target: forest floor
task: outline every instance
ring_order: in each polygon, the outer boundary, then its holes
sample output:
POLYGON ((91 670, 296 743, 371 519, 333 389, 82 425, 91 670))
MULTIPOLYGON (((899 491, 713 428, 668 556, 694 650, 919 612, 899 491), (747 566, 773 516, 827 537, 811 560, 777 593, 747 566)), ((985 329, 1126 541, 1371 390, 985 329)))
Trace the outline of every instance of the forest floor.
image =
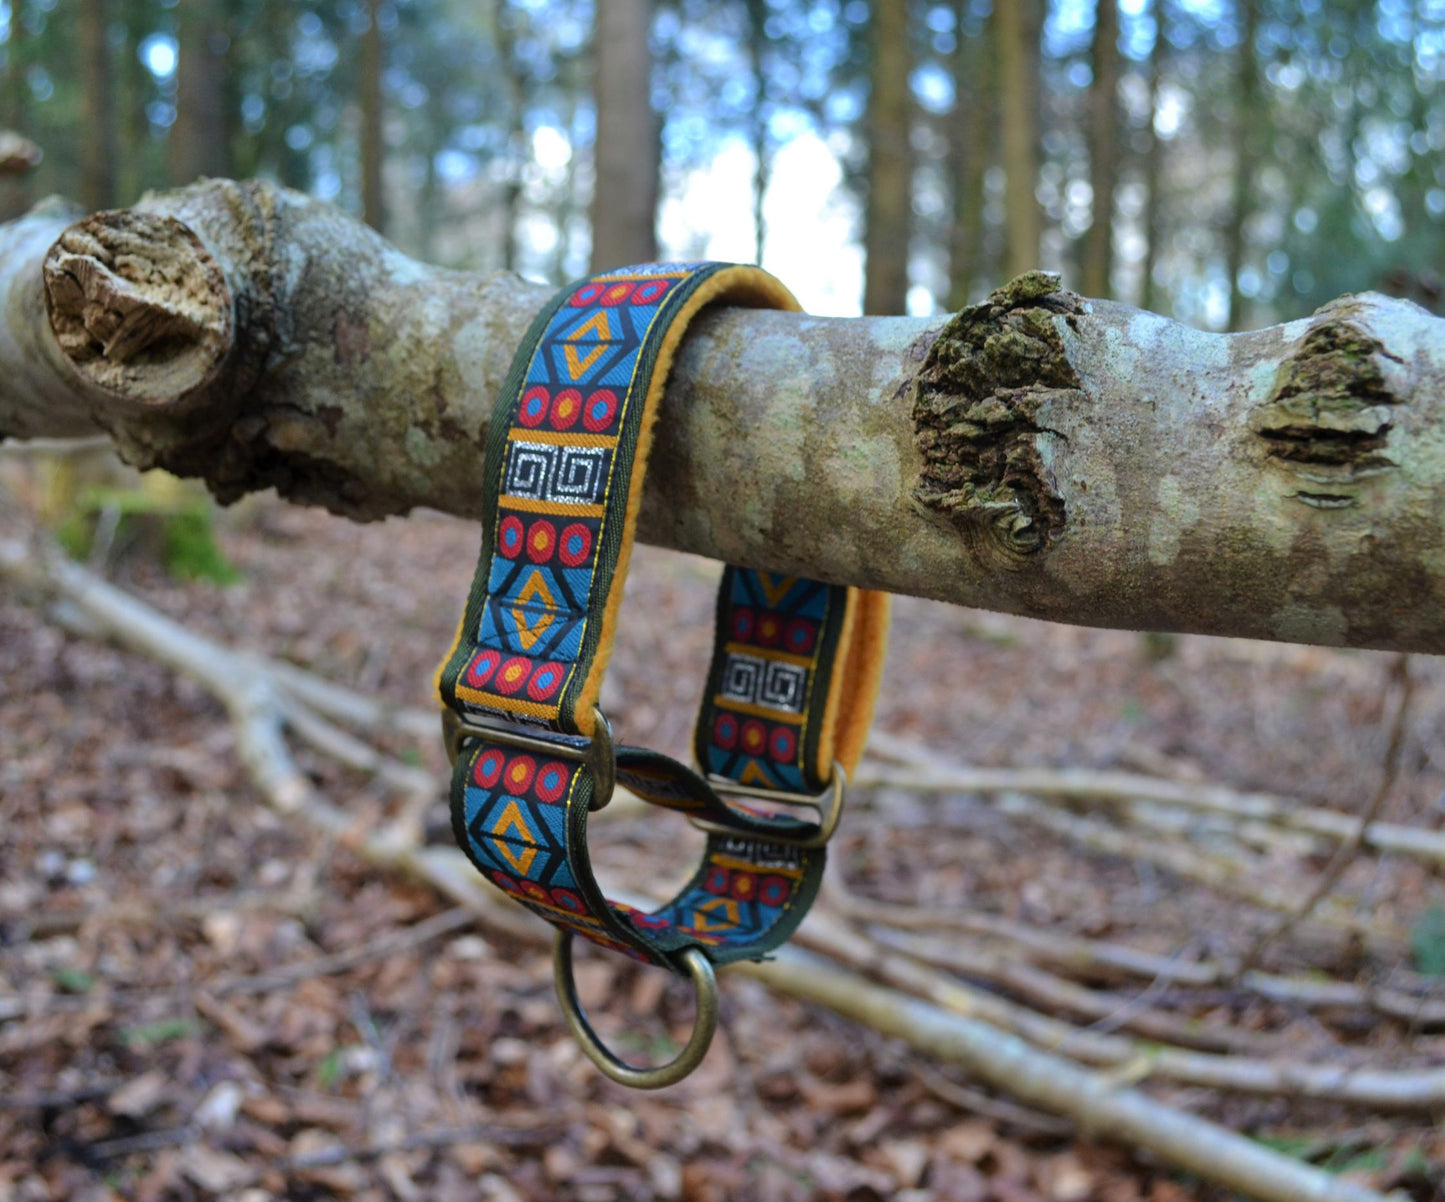
MULTIPOLYGON (((0 1165, 0 1201, 321 1198, 601 1202, 613 1199, 1159 1202, 1233 1197, 1023 1108, 977 1107, 963 1076, 850 1022, 725 973, 721 1033, 700 1071, 671 1091, 640 1096, 602 1080, 563 1029, 546 955, 467 925, 438 894, 386 874, 263 806, 236 755, 227 714, 205 689, 140 657, 64 631, 35 604, 0 596, 0 1002, 0 1165)), ((1270 791, 1357 813, 1380 779, 1391 656, 1069 628, 900 599, 877 725, 970 766, 1122 767, 1270 791)), ((217 536, 238 582, 177 584, 147 556, 116 557, 110 579, 215 640, 293 662, 367 694, 430 708, 430 673, 451 638, 475 560, 476 526, 427 512, 365 527, 259 497, 219 516, 217 536)), ((1236 901, 1149 865, 1088 851, 975 797, 932 798, 881 788, 845 815, 833 856, 838 889, 937 912, 969 909, 1179 956, 1237 948, 1265 920, 1236 901)), ((683 755, 711 638, 713 564, 640 548, 604 702, 622 739, 683 755)), ((1441 1199, 1445 1136, 1427 1114, 1378 1115, 1329 1103, 1233 1097, 1145 1082, 1159 1097, 1297 1155, 1416 1199, 1441 1199)), ((1222 989, 1180 1001, 1200 1023, 1275 1033, 1299 1049, 1372 1048, 1380 1066, 1445 1060, 1441 1037, 1380 1017, 1301 1010, 1222 989)), ((616 958, 580 953, 579 985, 605 1033, 661 1055, 688 1020, 686 988, 616 958)), ((1430 915, 1445 915, 1440 875, 1376 858, 1344 876, 1336 895, 1418 936, 1393 965, 1355 950, 1336 975, 1378 977, 1435 954, 1430 915)), ((1445 670, 1419 656, 1402 771, 1381 816, 1438 830, 1445 821, 1445 670)), ((597 822, 594 856, 613 881, 677 880, 690 872, 694 833, 674 817, 607 819, 597 822)), ((380 822, 394 801, 379 785, 304 750, 297 753, 322 792, 366 822, 380 822)), ((1270 883, 1304 897, 1324 860, 1269 861, 1270 883)), ((442 775, 441 743, 396 739, 393 754, 442 775)), ((1275 970, 1309 970, 1311 949, 1293 938, 1268 954, 1275 970)), ((449 840, 440 793, 429 826, 449 840)))

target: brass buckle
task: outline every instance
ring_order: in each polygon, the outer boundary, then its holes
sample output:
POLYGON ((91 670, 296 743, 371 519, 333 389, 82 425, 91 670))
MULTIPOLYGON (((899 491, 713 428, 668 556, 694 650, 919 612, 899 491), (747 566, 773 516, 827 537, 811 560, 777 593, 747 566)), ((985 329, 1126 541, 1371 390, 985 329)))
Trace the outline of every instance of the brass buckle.
POLYGON ((585 1053, 604 1074, 618 1083, 638 1089, 659 1089, 676 1083, 691 1073, 705 1056, 715 1031, 718 1013, 718 995, 713 966, 696 946, 687 949, 680 955, 695 988, 696 1012, 692 1034, 680 1053, 672 1060, 660 1066, 643 1068, 626 1064, 601 1042, 588 1021, 578 998, 573 974, 571 949, 573 933, 569 928, 558 928, 554 942, 553 957, 554 979, 558 996, 567 1025, 585 1053))
MULTIPOLYGON (((808 835, 793 835, 771 832, 753 837, 807 849, 821 848, 830 841, 840 821, 844 803, 846 773, 841 764, 835 760, 830 781, 823 791, 813 796, 801 796, 795 793, 742 785, 736 782, 709 774, 708 781, 725 802, 727 797, 749 797, 789 806, 808 806, 818 810, 818 831, 808 835)), ((735 828, 690 816, 689 821, 704 832, 740 835, 744 834, 735 828)))
POLYGON ((591 740, 582 745, 556 741, 520 730, 513 726, 488 723, 472 717, 464 718, 448 705, 442 712, 442 735, 450 762, 454 768, 467 740, 479 738, 506 746, 529 750, 558 758, 586 764, 591 770, 594 782, 594 795, 589 805, 590 811, 602 810, 612 798, 616 780, 616 764, 610 723, 599 708, 594 707, 594 733, 591 740))

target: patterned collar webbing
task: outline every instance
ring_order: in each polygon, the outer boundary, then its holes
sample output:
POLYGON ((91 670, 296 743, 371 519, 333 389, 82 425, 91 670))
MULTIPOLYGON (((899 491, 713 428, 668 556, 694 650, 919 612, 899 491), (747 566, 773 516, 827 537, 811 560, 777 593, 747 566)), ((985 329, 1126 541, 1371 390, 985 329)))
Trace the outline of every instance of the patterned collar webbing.
MULTIPOLYGON (((711 824, 704 862, 676 898, 649 914, 605 899, 593 878, 585 838, 594 771, 575 754, 593 733, 594 707, 614 632, 654 420, 673 354, 692 315, 710 302, 797 309, 783 285, 757 268, 705 263, 648 265, 604 273, 564 289, 537 318, 513 361, 488 436, 481 558, 455 645, 438 673, 442 703, 462 718, 528 723, 534 738, 555 739, 559 756, 482 736, 469 739, 455 766, 451 796, 453 827, 461 847, 485 876, 548 921, 607 947, 680 971, 680 953, 696 946, 713 962, 762 957, 790 936, 818 890, 826 849, 801 845, 816 824, 724 802, 704 775, 657 753, 621 745, 616 750, 616 779, 645 800, 711 824)), ((728 566, 719 593, 714 654, 694 741, 701 771, 745 785, 810 796, 828 784, 835 761, 850 769, 861 751, 882 659, 887 603, 883 594, 728 566)))

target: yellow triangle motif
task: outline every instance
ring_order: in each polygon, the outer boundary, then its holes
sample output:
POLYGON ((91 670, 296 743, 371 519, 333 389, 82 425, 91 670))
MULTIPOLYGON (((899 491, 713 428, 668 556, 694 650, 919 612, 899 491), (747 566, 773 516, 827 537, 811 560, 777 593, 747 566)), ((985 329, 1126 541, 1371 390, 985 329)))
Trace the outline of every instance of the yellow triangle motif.
POLYGON ((755 575, 765 594, 770 605, 777 606, 782 599, 797 581, 797 577, 776 575, 759 571, 755 575))
POLYGON ((595 330, 597 341, 610 341, 615 339, 610 327, 609 313, 604 309, 599 309, 575 330, 565 336, 565 342, 579 342, 585 340, 584 335, 595 330))
POLYGON ((741 785, 753 785, 768 788, 777 788, 776 784, 755 760, 749 760, 738 779, 741 785))
POLYGON ((597 343, 584 355, 579 356, 577 348, 569 343, 563 346, 564 358, 569 374, 572 381, 579 381, 610 345, 606 343, 597 343))
POLYGON ((694 912, 692 925, 695 930, 702 931, 718 930, 737 926, 739 921, 739 904, 731 899, 718 897, 708 899, 697 906, 694 912), (722 911, 722 921, 714 921, 707 916, 718 910, 722 911))
POLYGON ((539 849, 534 846, 528 847, 518 855, 502 838, 510 831, 515 830, 520 838, 528 842, 534 842, 534 837, 520 811, 516 801, 508 803, 502 815, 490 832, 493 837, 493 845, 517 872, 526 875, 539 849))
POLYGON ((527 651, 539 640, 554 620, 555 599, 547 588, 545 579, 540 571, 535 569, 512 604, 511 613, 517 627, 517 638, 522 650, 527 651), (527 611, 526 606, 535 599, 547 607, 533 618, 527 611))

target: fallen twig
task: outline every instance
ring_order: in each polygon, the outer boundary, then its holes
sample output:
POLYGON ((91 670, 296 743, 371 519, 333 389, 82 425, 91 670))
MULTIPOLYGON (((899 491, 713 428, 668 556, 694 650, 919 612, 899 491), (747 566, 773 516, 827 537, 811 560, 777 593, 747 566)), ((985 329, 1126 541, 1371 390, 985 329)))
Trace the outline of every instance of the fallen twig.
POLYGON ((1229 995, 1251 994, 1303 1007, 1361 1007, 1410 1022, 1445 1022, 1445 978, 1421 975, 1396 964, 1380 982, 1346 981, 1254 971, 1241 974, 1236 959, 1179 959, 1176 954, 1162 955, 1121 943, 1038 926, 980 910, 930 907, 868 898, 845 887, 829 893, 828 905, 853 921, 911 931, 958 932, 1005 944, 1012 954, 1093 979, 1170 976, 1175 985, 1196 989, 1227 986, 1229 995))
POLYGON ((1401 653, 1394 659, 1391 677, 1398 693, 1397 707, 1391 726, 1378 785, 1359 818, 1354 834, 1339 846, 1310 892, 1295 910, 1284 915, 1274 928, 1262 934, 1242 958, 1241 970, 1252 969, 1267 948, 1313 914, 1356 857, 1384 801, 1394 787, 1399 775, 1406 723, 1412 696, 1412 680, 1409 669, 1409 654, 1401 653))
POLYGON ((814 917, 800 929, 795 941, 957 1014, 980 1020, 1043 1049, 1126 1073, 1132 1081, 1151 1077, 1233 1092, 1326 1099, 1383 1110, 1427 1109, 1445 1103, 1445 1067, 1410 1070, 1373 1070, 1356 1065, 1312 1064, 1291 1060, 1209 1054, 1078 1028, 945 975, 841 925, 814 917))
MULTIPOLYGON (((1297 899, 1265 883, 1262 876, 1237 859, 1218 857, 1183 843, 1148 839, 1098 820, 1073 814, 1004 784, 1005 780, 1048 788, 1051 777, 1055 794, 1070 794, 1061 778, 1074 778, 1074 771, 960 769, 926 748, 885 732, 875 732, 869 743, 873 749, 924 769, 896 773, 864 763, 854 779, 865 784, 943 792, 997 792, 996 807, 1002 812, 1031 822, 1094 851, 1149 863, 1265 910, 1288 914, 1299 908, 1297 899)), ((1384 928, 1379 915, 1361 916, 1342 906, 1320 904, 1307 925, 1337 937, 1342 933, 1382 958, 1397 960, 1406 953, 1406 941, 1403 931, 1384 928)), ((1445 850, 1445 833, 1399 827, 1416 839, 1435 838, 1445 850)), ((1339 814, 1349 828, 1358 828, 1358 821, 1339 814)), ((1166 789, 1175 782, 1159 780, 1148 783, 1166 789)), ((1118 797, 1112 786, 1097 796, 1118 797)), ((1127 774, 1083 774, 1089 775, 1128 778, 1127 774)), ((1146 800, 1141 789, 1134 799, 1146 800)))
MULTIPOLYGON (((877 730, 870 735, 869 751, 903 761, 910 769, 901 771, 865 761, 850 782, 857 786, 883 786, 929 792, 1024 793, 1042 796, 1057 796, 1115 806, 1154 803, 1270 823, 1343 843, 1353 839, 1360 824, 1356 816, 1340 811, 1304 805, 1296 800, 1258 793, 1242 793, 1220 786, 1192 783, 1122 772, 1046 768, 982 769, 919 756, 926 749, 890 733, 877 730)), ((1398 824, 1371 821, 1363 835, 1362 844, 1372 850, 1445 865, 1445 832, 1398 824)))
POLYGON ((991 1096, 947 1078, 922 1061, 913 1065, 918 1080, 932 1093, 944 1101, 962 1110, 998 1120, 1030 1132, 1063 1138, 1075 1135, 1078 1127, 1072 1122, 1058 1119, 1036 1110, 1018 1105, 1004 1098, 991 1096))
MULTIPOLYGON (((1246 863, 1207 854, 1183 844, 1147 838, 1091 818, 1070 814, 1031 796, 1009 792, 996 797, 996 806, 1002 813, 1028 821, 1096 852, 1151 864, 1227 896, 1244 901, 1262 910, 1288 914, 1297 907, 1297 901, 1284 891, 1267 883, 1264 872, 1251 872, 1246 863)), ((1407 954, 1407 939, 1397 927, 1386 927, 1380 914, 1361 915, 1334 904, 1321 906, 1302 927, 1338 943, 1342 935, 1384 960, 1395 961, 1407 954)))
MULTIPOLYGON (((891 973, 899 963, 931 994, 942 994, 953 1009, 908 997, 796 948, 786 948, 770 963, 740 965, 731 970, 758 978, 782 992, 819 1002, 946 1062, 959 1063, 986 1082, 1028 1103, 1071 1119, 1087 1130, 1150 1150, 1178 1166, 1268 1202, 1306 1198, 1326 1202, 1379 1202, 1381 1195, 1312 1168, 1030 1045, 982 1019, 983 1000, 1000 1003, 825 922, 806 925, 807 941, 861 957, 876 971, 882 956, 891 973)), ((215 674, 217 647, 59 557, 0 544, 0 572, 29 579, 69 598, 114 638, 214 687, 225 678, 246 760, 267 803, 342 842, 373 865, 413 874, 470 909, 488 929, 538 945, 548 938, 545 929, 487 887, 455 848, 418 847, 389 831, 376 836, 358 828, 355 820, 316 792, 295 769, 280 735, 280 720, 263 689, 236 690, 234 680, 215 674)), ((1445 1073, 1374 1073, 1307 1066, 1257 1065, 1227 1057, 1195 1057, 1232 1065, 1212 1082, 1222 1088, 1272 1088, 1381 1106, 1435 1104, 1445 1095, 1445 1073)), ((1094 1046, 1107 1040, 1129 1049, 1132 1042, 1118 1036, 1081 1033, 1037 1014, 1030 1017, 1094 1046)))

